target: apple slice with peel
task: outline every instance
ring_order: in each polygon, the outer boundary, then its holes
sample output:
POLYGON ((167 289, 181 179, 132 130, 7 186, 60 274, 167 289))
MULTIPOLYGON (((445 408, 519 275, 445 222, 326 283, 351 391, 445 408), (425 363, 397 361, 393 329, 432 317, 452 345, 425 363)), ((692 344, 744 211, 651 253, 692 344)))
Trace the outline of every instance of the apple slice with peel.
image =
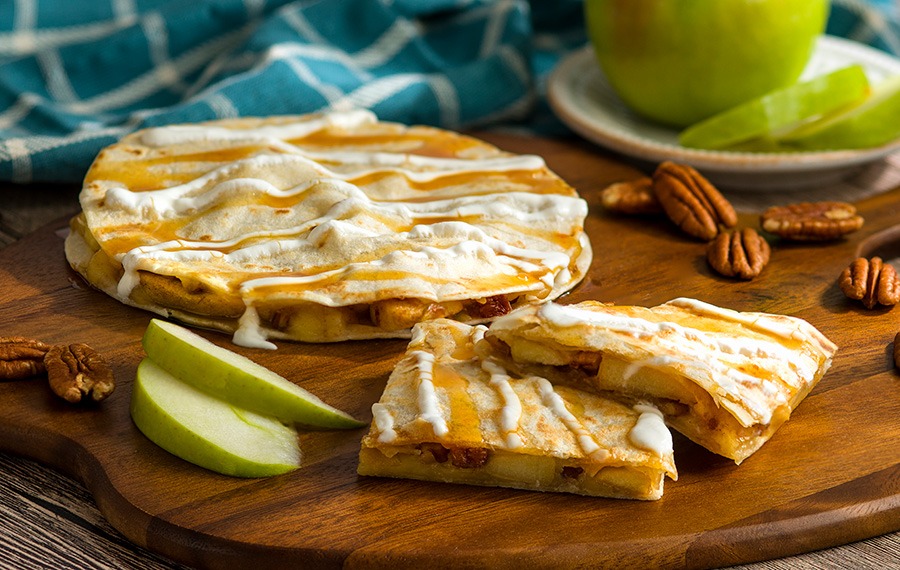
POLYGON ((144 350, 151 360, 180 380, 222 399, 238 407, 276 418, 286 423, 321 428, 357 428, 366 424, 327 404, 313 394, 272 371, 239 354, 218 346, 197 334, 179 325, 158 319, 151 319, 142 340, 144 350))
POLYGON ((860 65, 855 64, 820 76, 776 90, 727 110, 689 127, 679 134, 679 142, 682 146, 703 149, 723 149, 755 138, 770 136, 785 129, 791 129, 804 122, 848 107, 863 101, 869 92, 869 85, 866 74, 860 65))
POLYGON ((900 76, 894 76, 876 85, 871 94, 860 104, 846 110, 805 125, 781 137, 779 141, 783 145, 802 150, 830 150, 871 148, 878 147, 900 138, 900 76))
POLYGON ((131 417, 139 430, 153 442, 167 451, 189 462, 222 474, 241 477, 262 477, 282 474, 296 469, 300 466, 301 458, 297 431, 272 418, 238 408, 177 379, 146 357, 138 366, 130 404, 131 417))

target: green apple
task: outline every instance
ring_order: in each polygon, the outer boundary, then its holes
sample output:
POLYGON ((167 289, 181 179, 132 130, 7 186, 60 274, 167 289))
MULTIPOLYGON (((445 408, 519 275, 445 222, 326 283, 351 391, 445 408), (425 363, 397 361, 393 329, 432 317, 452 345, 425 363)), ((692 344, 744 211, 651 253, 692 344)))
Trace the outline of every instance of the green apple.
POLYGON ((680 133, 679 141, 682 146, 705 149, 719 149, 759 137, 772 137, 781 130, 796 127, 802 123, 857 104, 865 99, 869 93, 869 82, 861 65, 851 65, 790 86, 778 89, 729 109, 691 126, 680 133))
POLYGON ((221 347, 193 332, 176 324, 158 319, 152 319, 143 336, 142 343, 148 357, 177 378, 236 406, 277 418, 285 423, 324 428, 356 428, 366 425, 344 412, 329 405, 313 394, 270 370, 237 353, 221 347))
POLYGON ((876 85, 869 96, 859 104, 851 108, 805 125, 781 137, 778 142, 789 147, 802 150, 814 150, 860 149, 880 146, 900 138, 900 76, 895 76, 876 85))
POLYGON ((289 472, 300 467, 301 457, 297 431, 272 418, 237 408, 230 404, 177 379, 146 357, 138 366, 130 404, 131 417, 138 428, 149 439, 167 451, 187 461, 222 474, 241 477, 265 477, 289 472))
POLYGON ((812 54, 817 39, 824 31, 829 9, 829 0, 585 0, 586 27, 599 63, 612 88, 631 109, 652 120, 675 127, 685 127, 775 89, 792 84, 798 79, 812 54))

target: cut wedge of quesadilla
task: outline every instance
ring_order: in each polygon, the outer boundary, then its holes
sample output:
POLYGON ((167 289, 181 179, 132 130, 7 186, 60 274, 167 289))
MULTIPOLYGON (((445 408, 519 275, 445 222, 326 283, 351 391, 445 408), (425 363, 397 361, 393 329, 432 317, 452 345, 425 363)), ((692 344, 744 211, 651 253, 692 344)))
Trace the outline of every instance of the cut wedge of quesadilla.
POLYGON ((443 316, 470 323, 485 322, 516 307, 557 297, 581 281, 591 261, 591 248, 583 227, 587 204, 537 156, 508 154, 480 140, 441 129, 384 123, 365 110, 288 117, 250 118, 153 128, 130 134, 100 153, 86 176, 80 198, 82 213, 73 219, 65 250, 70 265, 90 283, 122 302, 200 326, 233 332, 236 344, 274 348, 268 338, 320 342, 373 338, 408 337, 413 323, 443 316))
POLYGON ((554 385, 537 375, 509 373, 500 361, 494 359, 483 339, 485 326, 470 326, 443 318, 416 325, 407 351, 391 375, 379 403, 373 404, 373 424, 361 444, 358 471, 361 475, 380 476, 622 498, 653 500, 662 497, 664 476, 677 477, 670 434, 657 408, 646 404, 629 405, 574 388, 554 385))
POLYGON ((680 298, 655 307, 621 306, 588 301, 573 305, 550 303, 520 309, 494 321, 486 337, 496 354, 507 353, 510 362, 533 370, 537 364, 548 378, 617 396, 653 402, 663 413, 669 426, 711 451, 740 463, 761 447, 789 417, 829 368, 837 347, 807 321, 791 316, 753 312, 737 312, 692 299, 680 298))

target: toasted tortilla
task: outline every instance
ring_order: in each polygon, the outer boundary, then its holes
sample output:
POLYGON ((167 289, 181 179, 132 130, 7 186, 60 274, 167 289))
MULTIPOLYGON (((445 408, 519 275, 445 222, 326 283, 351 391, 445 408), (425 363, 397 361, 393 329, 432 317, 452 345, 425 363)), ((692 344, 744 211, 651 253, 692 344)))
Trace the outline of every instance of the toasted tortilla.
POLYGON ((591 260, 591 247, 583 228, 588 205, 537 156, 508 154, 484 142, 446 130, 382 122, 366 110, 290 117, 252 118, 154 128, 133 133, 100 153, 86 177, 80 197, 82 213, 73 219, 65 250, 71 266, 93 285, 122 302, 192 324, 233 332, 238 345, 274 347, 268 338, 318 342, 397 337, 408 338, 415 322, 443 317, 474 323, 485 322, 514 308, 558 297, 583 279, 591 260))

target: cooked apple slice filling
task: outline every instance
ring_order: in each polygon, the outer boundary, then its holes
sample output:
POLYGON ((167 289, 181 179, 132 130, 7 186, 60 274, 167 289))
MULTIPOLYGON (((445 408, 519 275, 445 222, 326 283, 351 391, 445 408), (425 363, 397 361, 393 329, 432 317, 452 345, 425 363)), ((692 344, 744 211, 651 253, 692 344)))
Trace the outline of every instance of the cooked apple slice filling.
POLYGON ((664 476, 676 477, 671 438, 659 412, 650 405, 629 405, 569 387, 554 385, 539 375, 513 374, 487 352, 483 326, 474 327, 445 319, 416 324, 411 344, 391 376, 380 401, 373 406, 373 425, 361 445, 358 473, 368 475, 623 498, 654 500, 662 496, 664 476))
POLYGON ((689 299, 677 299, 656 307, 617 306, 593 302, 567 306, 552 303, 515 311, 495 321, 485 338, 498 354, 506 354, 510 367, 540 367, 541 373, 555 382, 570 384, 632 400, 650 401, 659 408, 670 426, 711 451, 740 463, 761 447, 789 417, 828 369, 837 347, 807 322, 795 317, 760 313, 741 313, 689 299))

